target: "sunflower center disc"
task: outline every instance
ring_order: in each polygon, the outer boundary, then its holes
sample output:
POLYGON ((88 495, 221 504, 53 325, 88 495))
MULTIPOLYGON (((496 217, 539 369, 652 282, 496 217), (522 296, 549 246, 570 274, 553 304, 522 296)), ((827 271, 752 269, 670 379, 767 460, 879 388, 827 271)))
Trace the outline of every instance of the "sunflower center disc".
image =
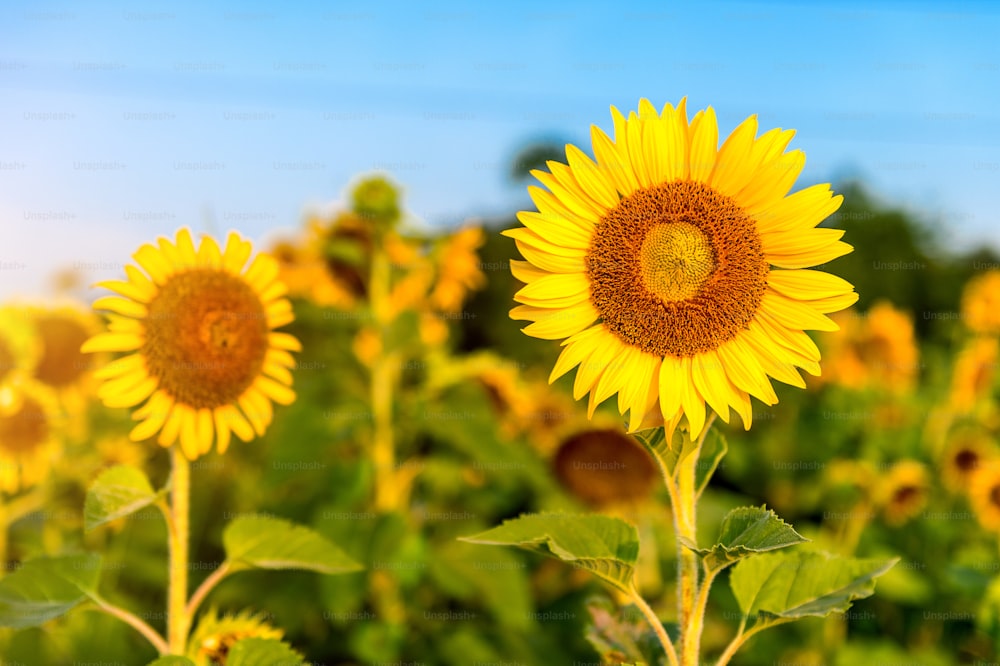
POLYGON ((18 410, 8 415, 0 416, 0 447, 8 451, 16 453, 22 453, 35 449, 46 441, 49 434, 49 424, 47 416, 41 405, 29 397, 25 397, 18 410))
POLYGON ((146 357, 149 374, 159 380, 161 386, 179 402, 197 408, 212 408, 231 403, 238 398, 260 373, 268 346, 266 314, 260 299, 249 285, 237 277, 216 269, 194 269, 172 276, 150 303, 148 315, 145 320, 146 340, 141 353, 146 357))
POLYGON ((598 224, 586 260, 592 302, 607 329, 631 346, 659 356, 688 357, 715 349, 745 330, 757 312, 766 289, 769 267, 754 220, 730 198, 718 193, 705 184, 691 181, 675 181, 637 190, 620 201, 598 224))
POLYGON ((978 468, 979 460, 978 454, 974 451, 966 449, 959 452, 955 459, 955 463, 960 470, 967 473, 972 471, 978 468))
POLYGON ((714 258, 708 238, 694 225, 684 222, 672 222, 651 227, 643 242, 640 255, 640 267, 644 284, 649 291, 667 301, 681 301, 695 296, 714 269, 714 258))

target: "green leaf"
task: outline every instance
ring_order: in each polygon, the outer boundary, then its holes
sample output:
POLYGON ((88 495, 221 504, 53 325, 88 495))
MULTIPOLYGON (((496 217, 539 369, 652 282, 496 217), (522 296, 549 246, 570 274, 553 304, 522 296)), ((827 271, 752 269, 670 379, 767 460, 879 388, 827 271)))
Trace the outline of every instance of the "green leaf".
POLYGON ((104 470, 90 487, 86 496, 84 512, 85 530, 89 531, 102 524, 131 514, 155 502, 158 496, 146 476, 140 469, 125 465, 119 465, 104 470))
POLYGON ((226 666, 304 666, 305 663, 300 655, 293 650, 286 644, 276 639, 254 638, 245 638, 236 642, 227 654, 226 661, 226 666))
POLYGON ((743 613, 749 617, 761 615, 765 622, 775 618, 794 619, 809 616, 825 616, 835 612, 845 612, 854 600, 868 597, 874 593, 875 579, 887 571, 898 562, 898 558, 887 560, 844 558, 816 552, 780 552, 755 555, 739 562, 730 575, 731 588, 743 613))
POLYGON ((728 451, 728 446, 725 437, 718 429, 710 428, 706 434, 695 470, 695 487, 698 498, 707 485, 719 464, 728 451))
MULTIPOLYGON (((586 607, 590 617, 585 637, 594 649, 601 657, 601 663, 657 663, 657 656, 662 655, 663 649, 656 634, 642 613, 636 606, 631 604, 619 609, 614 607, 608 598, 594 598, 588 600, 586 607)), ((677 642, 678 636, 677 625, 670 623, 663 625, 673 641, 677 642)))
POLYGON ((660 461, 661 465, 672 475, 678 463, 694 451, 694 443, 679 428, 674 431, 672 441, 667 441, 664 427, 658 427, 635 432, 634 436, 648 452, 660 461))
POLYGON ((471 537, 461 537, 463 541, 482 544, 516 546, 557 558, 592 572, 626 593, 630 592, 634 569, 639 550, 639 540, 636 528, 620 519, 599 515, 576 515, 551 513, 525 515, 505 522, 500 526, 471 537))
POLYGON ((147 666, 196 666, 195 662, 186 657, 169 655, 160 657, 154 661, 149 663, 147 666))
POLYGON ((717 544, 709 549, 700 549, 688 539, 681 539, 684 546, 702 555, 709 570, 719 570, 751 554, 775 550, 808 541, 799 534, 772 511, 763 507, 742 507, 731 510, 723 519, 717 544))
POLYGON ((24 562, 22 566, 0 580, 0 627, 22 628, 36 626, 64 614, 87 598, 96 589, 101 567, 101 557, 90 553, 57 557, 42 557, 24 562))
POLYGON ((326 574, 336 574, 357 571, 363 568, 336 546, 314 530, 276 517, 261 515, 240 516, 226 526, 223 535, 223 541, 228 560, 234 563, 265 569, 304 569, 326 574))

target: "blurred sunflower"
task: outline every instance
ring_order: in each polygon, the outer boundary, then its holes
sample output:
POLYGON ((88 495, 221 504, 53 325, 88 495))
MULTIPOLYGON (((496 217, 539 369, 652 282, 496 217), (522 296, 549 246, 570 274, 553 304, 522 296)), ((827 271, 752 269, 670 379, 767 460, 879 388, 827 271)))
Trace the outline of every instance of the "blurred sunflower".
POLYGON ((2 306, 0 310, 0 387, 32 374, 40 354, 40 347, 37 335, 33 331, 29 318, 28 309, 11 306, 2 306))
POLYGON ((959 354, 956 360, 953 373, 950 399, 951 407, 961 414, 970 413, 976 406, 990 395, 996 373, 998 358, 998 341, 992 337, 978 337, 969 341, 959 354))
POLYGON ((307 221, 304 238, 297 240, 285 240, 274 245, 271 251, 279 266, 279 279, 286 284, 291 296, 307 298, 319 305, 349 310, 367 295, 367 265, 372 243, 371 234, 360 217, 349 212, 340 214, 330 221, 314 217, 307 221))
POLYGON ((1000 531, 1000 461, 993 460, 977 469, 972 476, 969 490, 971 503, 981 525, 985 528, 992 531, 1000 531))
POLYGON ((213 607, 201 616, 196 630, 190 636, 187 656, 198 666, 224 666, 227 662, 228 653, 238 641, 247 638, 258 638, 282 640, 284 636, 283 631, 269 624, 264 617, 249 610, 245 610, 235 614, 220 615, 213 607))
POLYGON ((929 493, 929 481, 927 469, 922 463, 914 460, 900 460, 893 464, 881 479, 876 498, 883 512, 886 523, 892 526, 899 526, 918 515, 926 504, 929 493))
POLYGON ((1000 271, 992 270, 975 276, 969 280, 963 292, 961 308, 961 313, 966 326, 971 330, 977 333, 993 335, 1000 334, 1000 271))
POLYGON ((47 476, 59 443, 60 415, 59 405, 52 391, 40 383, 31 380, 0 388, 0 491, 12 494, 35 485, 47 476))
POLYGON ((944 485, 952 491, 958 493, 968 492, 971 480, 976 471, 989 461, 997 458, 996 445, 991 435, 982 427, 968 426, 959 429, 951 435, 941 458, 941 473, 944 485))
POLYGON ((196 250, 189 229, 178 230, 175 243, 160 237, 157 247, 146 243, 132 256, 149 277, 134 266, 126 266, 127 281, 111 281, 98 284, 121 295, 99 298, 93 307, 112 311, 108 330, 84 343, 83 352, 130 352, 95 373, 104 382, 97 394, 109 408, 129 408, 146 401, 132 416, 141 422, 129 435, 135 442, 157 435, 159 444, 170 447, 178 438, 183 452, 190 460, 208 452, 217 440, 219 453, 226 452, 232 432, 245 442, 264 433, 273 416, 272 401, 289 405, 295 398, 290 369, 296 363, 289 352, 302 349, 296 337, 273 330, 294 320, 284 285, 277 279, 278 265, 269 255, 259 254, 245 267, 252 251, 251 243, 230 232, 224 251, 207 235, 196 250))
POLYGON ((883 301, 873 305, 863 317, 850 313, 840 313, 832 317, 841 328, 841 334, 824 336, 825 370, 821 379, 853 389, 877 388, 897 392, 906 392, 914 387, 919 367, 919 351, 915 340, 912 317, 883 301))
POLYGON ((554 380, 578 365, 573 397, 590 394, 589 412, 617 391, 619 412, 630 411, 629 431, 664 423, 671 432, 685 414, 691 435, 698 436, 705 422, 705 402, 727 422, 732 407, 750 428, 752 395, 769 405, 778 402, 769 378, 804 388, 797 367, 818 375, 820 352, 804 330, 837 330, 826 314, 846 308, 858 300, 852 286, 841 278, 805 267, 827 262, 853 250, 839 239, 844 231, 814 227, 840 207, 842 196, 833 196, 828 185, 816 185, 786 196, 805 163, 802 151, 784 152, 794 132, 774 129, 757 138, 757 116, 746 119, 719 148, 715 112, 709 108, 688 121, 683 99, 677 109, 668 103, 659 114, 648 100, 640 100, 639 111, 626 118, 614 108, 615 141, 593 126, 592 137, 596 163, 573 145, 566 146, 568 165, 548 161, 549 172, 531 172, 548 189, 528 188, 539 212, 520 212, 518 218, 526 226, 506 231, 527 261, 511 261, 512 274, 526 285, 516 295, 511 318, 535 322, 523 329, 526 334, 545 339, 567 339, 550 377, 554 380))
POLYGON ((647 498, 653 493, 659 482, 659 472, 649 455, 635 440, 619 428, 591 428, 572 434, 563 441, 556 452, 552 462, 556 476, 571 493, 586 503, 596 507, 636 504, 647 498))
POLYGON ((430 296, 430 305, 441 312, 451 313, 458 312, 470 292, 480 288, 485 284, 485 277, 481 269, 477 249, 485 243, 484 231, 476 225, 457 230, 447 238, 438 252, 438 276, 430 296))
POLYGON ((33 307, 28 310, 33 328, 39 341, 40 352, 34 371, 34 378, 54 390, 63 405, 76 423, 86 406, 94 386, 92 368, 104 358, 95 359, 81 352, 81 347, 85 341, 100 331, 99 320, 91 313, 73 303, 51 308, 33 307))

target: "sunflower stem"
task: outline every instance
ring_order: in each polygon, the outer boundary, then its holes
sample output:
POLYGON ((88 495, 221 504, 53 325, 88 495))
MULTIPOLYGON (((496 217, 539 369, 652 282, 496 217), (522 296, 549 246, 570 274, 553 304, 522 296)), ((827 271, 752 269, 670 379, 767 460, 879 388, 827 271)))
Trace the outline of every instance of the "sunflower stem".
POLYGON ((656 634, 667 656, 670 666, 679 666, 678 657, 675 649, 662 623, 649 605, 642 597, 633 583, 631 587, 631 597, 633 602, 641 611, 649 623, 656 634))
POLYGON ((146 638, 154 647, 160 655, 167 655, 169 647, 167 643, 160 634, 147 623, 132 613, 108 602, 96 595, 91 595, 91 599, 95 603, 98 610, 118 619, 132 627, 146 638))
POLYGON ((190 484, 190 464, 180 447, 176 444, 170 448, 172 469, 171 490, 171 510, 174 529, 169 534, 169 579, 167 615, 168 619, 168 654, 180 656, 184 655, 190 623, 190 617, 187 607, 187 596, 189 541, 190 484))
POLYGON ((698 495, 696 484, 696 472, 704 440, 714 421, 714 411, 706 421, 690 455, 678 462, 676 469, 676 488, 674 512, 675 527, 678 538, 678 612, 681 635, 681 666, 697 666, 699 660, 700 642, 708 593, 712 581, 709 577, 700 584, 703 589, 699 589, 699 567, 697 555, 680 543, 682 538, 696 543, 696 510, 698 495))
MULTIPOLYGON (((395 451, 392 422, 393 388, 394 372, 391 355, 380 349, 373 364, 371 376, 371 396, 373 423, 372 459, 375 476, 375 505, 378 510, 387 512, 396 509, 397 497, 395 478, 395 451)), ((391 279, 390 262, 380 241, 373 247, 369 290, 371 307, 380 342, 384 344, 389 324, 391 303, 390 298, 391 279)))
POLYGON ((229 574, 232 570, 230 561, 224 562, 204 580, 191 597, 187 604, 186 609, 189 618, 192 618, 200 605, 209 592, 229 574))

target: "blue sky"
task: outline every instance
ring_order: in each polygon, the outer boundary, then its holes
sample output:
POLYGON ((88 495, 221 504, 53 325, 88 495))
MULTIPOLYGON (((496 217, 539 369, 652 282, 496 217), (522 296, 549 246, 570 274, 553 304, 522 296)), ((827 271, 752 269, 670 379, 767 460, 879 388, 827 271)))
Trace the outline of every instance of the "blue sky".
POLYGON ((88 282, 118 275, 137 245, 184 225, 218 233, 234 227, 257 241, 292 232, 307 210, 334 205, 355 176, 375 170, 387 171, 403 186, 414 223, 432 228, 507 213, 529 204, 523 187, 506 179, 514 153, 531 140, 552 137, 587 145, 591 123, 610 129, 609 104, 631 110, 643 96, 660 105, 687 95, 689 111, 713 105, 725 134, 750 113, 759 113, 761 128, 793 127, 809 161, 798 186, 857 176, 886 199, 944 220, 955 243, 1000 242, 995 192, 1000 181, 1000 58, 1000 11, 988 3, 641 3, 618 9, 594 3, 509 3, 488 8, 465 3, 302 3, 291 9, 260 3, 3 3, 0 17, 0 297, 45 293, 50 275, 60 267, 77 265, 88 282))

